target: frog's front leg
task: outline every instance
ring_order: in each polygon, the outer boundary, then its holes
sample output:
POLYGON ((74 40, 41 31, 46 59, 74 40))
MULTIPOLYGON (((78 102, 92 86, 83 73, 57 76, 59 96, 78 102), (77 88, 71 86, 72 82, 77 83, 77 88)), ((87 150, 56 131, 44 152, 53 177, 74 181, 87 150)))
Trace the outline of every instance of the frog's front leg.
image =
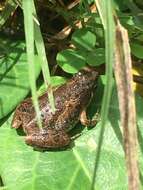
POLYGON ((99 113, 96 113, 95 118, 91 120, 92 119, 88 119, 86 113, 86 109, 83 109, 80 115, 80 120, 81 124, 88 127, 89 126, 95 126, 100 119, 99 118, 99 113))
POLYGON ((39 133, 31 134, 33 135, 28 135, 25 139, 26 144, 36 147, 41 148, 52 148, 52 149, 56 148, 60 148, 68 146, 70 144, 71 140, 68 134, 62 130, 57 130, 50 128, 45 128, 47 129, 42 129, 39 133))

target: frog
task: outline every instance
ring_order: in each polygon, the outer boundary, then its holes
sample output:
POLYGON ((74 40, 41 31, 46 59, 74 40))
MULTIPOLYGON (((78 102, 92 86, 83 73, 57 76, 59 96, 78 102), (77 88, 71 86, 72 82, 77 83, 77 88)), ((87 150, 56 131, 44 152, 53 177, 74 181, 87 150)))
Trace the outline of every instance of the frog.
POLYGON ((16 109, 13 117, 12 124, 12 128, 19 129, 17 128, 22 128, 25 134, 26 134, 25 139, 25 143, 30 146, 45 149, 54 149, 66 147, 70 145, 72 139, 69 133, 76 125, 80 121, 82 125, 87 126, 91 125, 95 125, 96 121, 88 119, 86 115, 86 110, 90 103, 97 83, 98 73, 94 70, 82 70, 72 76, 66 83, 60 86, 53 91, 54 100, 55 104, 55 112, 52 111, 51 106, 48 99, 48 91, 38 97, 38 101, 39 105, 42 128, 38 127, 38 121, 34 106, 32 102, 32 98, 28 98, 23 101, 16 109))

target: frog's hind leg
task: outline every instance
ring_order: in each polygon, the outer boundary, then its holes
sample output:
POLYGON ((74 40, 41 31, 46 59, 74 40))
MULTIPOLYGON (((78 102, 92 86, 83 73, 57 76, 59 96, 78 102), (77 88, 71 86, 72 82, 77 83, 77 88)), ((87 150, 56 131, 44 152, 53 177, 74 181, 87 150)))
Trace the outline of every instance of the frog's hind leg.
POLYGON ((95 118, 93 119, 89 119, 87 118, 86 109, 85 109, 81 112, 80 116, 80 120, 81 124, 88 127, 93 126, 95 126, 100 119, 99 118, 99 113, 96 113, 95 118))
POLYGON ((26 144, 36 147, 43 148, 48 148, 46 149, 50 148, 55 149, 68 146, 69 145, 71 140, 68 134, 62 130, 57 130, 50 128, 46 129, 44 129, 38 133, 33 134, 26 137, 25 140, 26 144))
POLYGON ((27 124, 28 125, 23 126, 23 129, 26 134, 26 135, 30 135, 40 133, 40 129, 38 125, 35 121, 32 121, 27 124))

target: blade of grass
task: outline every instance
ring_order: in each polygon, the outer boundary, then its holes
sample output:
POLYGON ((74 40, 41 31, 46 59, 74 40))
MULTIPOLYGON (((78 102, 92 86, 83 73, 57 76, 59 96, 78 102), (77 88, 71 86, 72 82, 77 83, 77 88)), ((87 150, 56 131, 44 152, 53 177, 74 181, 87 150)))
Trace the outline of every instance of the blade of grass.
POLYGON ((36 87, 35 67, 34 62, 34 29, 33 12, 33 5, 32 7, 33 0, 29 1, 30 0, 23 0, 22 4, 24 16, 24 22, 25 34, 27 50, 27 55, 29 70, 29 80, 32 94, 32 98, 33 102, 37 117, 38 121, 38 125, 41 129, 42 126, 40 116, 40 111, 38 103, 36 87))
POLYGON ((103 136, 105 128, 105 126, 108 114, 110 101, 111 97, 112 90, 113 84, 113 72, 114 54, 115 35, 115 26, 114 22, 112 5, 111 0, 105 1, 107 0, 102 0, 102 8, 99 3, 97 8, 100 13, 101 16, 102 14, 102 20, 104 27, 105 35, 105 39, 106 63, 106 84, 105 86, 103 98, 101 112, 101 128, 98 145, 97 150, 97 156, 95 159, 95 165, 93 179, 91 189, 94 189, 94 185, 96 180, 96 176, 100 157, 101 147, 103 140, 103 136))
POLYGON ((101 19, 104 29, 105 29, 105 5, 104 0, 95 0, 96 6, 101 19))
POLYGON ((41 32, 40 28, 40 24, 39 24, 36 12, 35 6, 33 0, 32 3, 33 11, 34 25, 34 29, 35 43, 39 58, 41 63, 42 71, 43 75, 46 88, 47 90, 48 88, 48 94, 49 100, 51 107, 52 111, 55 112, 54 100, 53 93, 51 85, 51 81, 50 74, 49 70, 48 63, 46 56, 45 47, 44 48, 44 43, 41 32))

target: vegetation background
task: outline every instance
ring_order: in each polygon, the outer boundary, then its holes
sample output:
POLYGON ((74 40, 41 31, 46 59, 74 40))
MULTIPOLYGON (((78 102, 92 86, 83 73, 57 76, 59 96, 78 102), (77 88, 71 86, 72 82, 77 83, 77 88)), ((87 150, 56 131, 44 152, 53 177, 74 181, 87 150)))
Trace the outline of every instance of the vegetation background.
MULTIPOLYGON (((33 0, 1 0, 0 5, 0 113, 0 166, 1 184, 0 189, 17 190, 53 190, 88 189, 105 190, 136 189, 143 188, 143 143, 143 110, 142 89, 143 77, 142 79, 143 69, 142 63, 143 55, 143 23, 142 14, 143 4, 142 0, 127 0, 123 1, 119 0, 81 0, 59 0, 55 1, 33 0), (95 95, 88 110, 89 118, 93 116, 95 112, 101 110, 101 119, 95 127, 89 130, 79 124, 71 131, 71 135, 80 132, 83 134, 74 141, 74 146, 64 150, 52 151, 41 151, 35 150, 24 143, 24 135, 11 128, 11 122, 16 106, 27 96, 32 96, 34 106, 38 117, 39 109, 37 98, 43 92, 48 89, 49 101, 54 111, 54 100, 51 88, 63 84, 71 77, 85 66, 90 66, 95 68, 100 74, 95 95), (118 101, 119 88, 114 67, 115 63, 115 54, 116 44, 122 40, 120 56, 126 57, 128 52, 122 46, 127 44, 125 36, 122 36, 123 27, 127 30, 130 44, 134 78, 135 83, 130 82, 127 87, 134 84, 136 94, 135 98, 136 108, 138 139, 138 150, 133 146, 130 150, 137 156, 132 158, 133 164, 128 163, 128 156, 124 142, 125 138, 130 139, 130 133, 129 136, 124 135, 125 129, 120 126, 120 116, 124 113, 124 109, 119 109, 120 101, 120 96, 118 101), (121 38, 117 39, 117 27, 121 38), (132 167, 133 165, 135 175, 132 177, 132 167), (138 161, 140 167, 135 167, 138 161), (128 180, 128 176, 133 178, 133 180, 128 180), (138 172, 140 175, 140 183, 139 181, 138 172)), ((131 74, 131 70, 128 69, 125 75, 126 79, 131 74)), ((132 138, 133 145, 137 139, 132 138)), ((42 127, 39 116, 39 127, 42 127)), ((132 113, 134 110, 127 110, 132 113)))

